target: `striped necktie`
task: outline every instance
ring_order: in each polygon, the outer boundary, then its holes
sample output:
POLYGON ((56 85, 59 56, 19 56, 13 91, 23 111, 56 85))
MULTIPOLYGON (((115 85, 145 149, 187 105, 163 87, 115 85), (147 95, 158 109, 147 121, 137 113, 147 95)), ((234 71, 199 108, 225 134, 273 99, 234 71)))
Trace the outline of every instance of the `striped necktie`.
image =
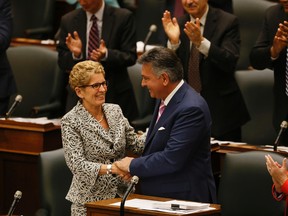
POLYGON ((88 51, 88 59, 90 59, 90 54, 91 52, 99 47, 100 40, 99 39, 99 32, 97 24, 97 17, 94 15, 93 14, 90 20, 91 22, 92 20, 92 26, 89 33, 88 51))
POLYGON ((288 48, 287 46, 286 55, 286 68, 285 77, 286 83, 285 81, 286 86, 285 84, 285 92, 287 97, 288 95, 288 48))

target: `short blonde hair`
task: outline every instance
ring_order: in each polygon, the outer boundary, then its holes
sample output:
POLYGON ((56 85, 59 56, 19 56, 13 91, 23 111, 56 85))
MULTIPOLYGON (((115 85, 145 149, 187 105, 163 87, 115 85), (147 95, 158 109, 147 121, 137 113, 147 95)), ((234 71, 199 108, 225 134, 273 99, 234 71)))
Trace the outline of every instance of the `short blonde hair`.
POLYGON ((105 78, 105 73, 104 68, 101 63, 89 60, 85 60, 78 63, 73 67, 71 73, 70 71, 69 80, 69 84, 71 88, 71 89, 75 90, 75 87, 83 86, 88 84, 92 75, 95 74, 102 73, 105 78))

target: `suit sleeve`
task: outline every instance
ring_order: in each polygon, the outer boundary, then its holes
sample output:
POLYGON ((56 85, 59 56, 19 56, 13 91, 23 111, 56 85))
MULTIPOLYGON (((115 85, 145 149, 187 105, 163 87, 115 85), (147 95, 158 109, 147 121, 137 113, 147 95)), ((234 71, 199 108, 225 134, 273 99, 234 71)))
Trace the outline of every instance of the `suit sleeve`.
MULTIPOLYGON (((219 37, 220 41, 214 42, 216 41, 210 40, 211 44, 208 55, 207 60, 208 60, 213 64, 215 68, 219 68, 222 71, 229 73, 234 72, 239 57, 240 47, 240 41, 239 22, 237 18, 233 17, 234 18, 229 18, 230 22, 227 22, 227 23, 222 31, 219 30, 219 34, 223 35, 219 37)), ((221 27, 218 28, 221 29, 221 27)))
POLYGON ((2 1, 1 0, 0 7, 0 53, 2 53, 6 51, 6 49, 10 46, 10 42, 12 34, 13 23, 12 22, 12 14, 10 1, 6 0, 2 1))
POLYGON ((267 13, 264 20, 263 26, 254 46, 251 51, 250 54, 250 62, 252 67, 259 70, 262 70, 266 68, 272 68, 272 64, 273 64, 271 57, 270 51, 271 45, 272 47, 271 41, 269 38, 269 34, 268 32, 272 30, 268 28, 268 24, 269 20, 268 21, 267 13))
POLYGON ((134 64, 137 58, 136 49, 136 26, 135 19, 132 13, 128 12, 124 13, 125 12, 117 14, 115 18, 119 20, 114 21, 116 22, 113 32, 110 35, 108 40, 104 39, 106 43, 108 50, 108 57, 103 63, 107 67, 119 68, 120 67, 125 67, 125 68, 134 64))
POLYGON ((180 113, 176 118, 175 123, 171 122, 172 126, 171 129, 166 128, 165 130, 157 131, 153 139, 153 143, 150 145, 161 145, 165 146, 162 150, 160 149, 148 155, 133 159, 130 165, 130 172, 132 175, 136 175, 140 177, 151 177, 168 174, 174 173, 182 169, 191 158, 192 157, 197 158, 197 152, 201 145, 203 140, 203 136, 206 136, 207 130, 207 124, 205 120, 205 114, 198 108, 193 107, 185 110, 180 113), (168 141, 161 143, 161 140, 163 140, 168 137, 168 141))

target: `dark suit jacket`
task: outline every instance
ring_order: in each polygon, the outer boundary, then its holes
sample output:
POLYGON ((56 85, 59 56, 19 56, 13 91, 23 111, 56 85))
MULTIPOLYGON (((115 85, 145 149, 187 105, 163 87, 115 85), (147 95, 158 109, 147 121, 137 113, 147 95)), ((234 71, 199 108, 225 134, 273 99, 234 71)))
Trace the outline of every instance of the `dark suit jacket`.
MULTIPOLYGON (((234 77, 235 68, 239 56, 240 36, 238 19, 233 15, 218 9, 209 6, 209 11, 207 15, 203 36, 211 42, 211 45, 207 59, 201 53, 200 62, 200 73, 202 85, 202 90, 201 94, 207 102, 212 116, 212 136, 220 136, 245 124, 250 118, 242 95, 234 77)), ((180 38, 181 42, 180 46, 177 50, 177 53, 183 64, 184 70, 184 77, 187 80, 189 58, 190 54, 190 42, 183 30, 185 22, 190 21, 189 15, 180 18, 179 22, 180 28, 182 32, 180 38)))
POLYGON ((172 98, 155 126, 154 125, 158 114, 159 100, 156 107, 146 140, 144 152, 141 157, 133 159, 130 165, 130 171, 132 175, 137 175, 140 179, 141 194, 187 200, 192 200, 202 202, 216 202, 216 193, 215 184, 212 172, 211 163, 210 140, 211 119, 208 107, 204 99, 185 82, 172 98))
MULTIPOLYGON (((285 71, 287 50, 283 49, 278 58, 273 62, 271 58, 270 49, 273 43, 273 40, 279 24, 284 22, 284 20, 288 21, 288 17, 284 11, 284 9, 281 4, 277 4, 267 9, 265 16, 263 25, 262 29, 254 46, 250 54, 250 61, 252 66, 256 69, 261 70, 267 68, 274 69, 274 107, 274 116, 273 120, 276 131, 278 131, 280 127, 281 122, 286 119, 288 122, 288 98, 285 93, 285 71)), ((288 145, 288 135, 286 139, 286 145, 288 145)))
MULTIPOLYGON (((136 103, 131 82, 128 75, 127 67, 135 64, 137 58, 136 49, 136 38, 135 21, 132 13, 125 9, 112 7, 106 4, 104 9, 102 31, 102 38, 105 42, 108 50, 108 58, 104 61, 101 62, 105 68, 106 78, 109 82, 109 85, 107 95, 106 102, 118 103, 121 107, 125 116, 133 120, 137 113, 136 103)), ((86 29, 87 23, 86 12, 81 8, 69 13, 63 16, 60 25, 60 39, 57 49, 59 53, 59 64, 61 69, 69 73, 77 61, 73 60, 72 55, 65 43, 65 39, 68 33, 73 33, 73 31, 77 31, 81 40, 83 45, 82 50, 83 57, 82 61, 86 59, 86 29)))
POLYGON ((7 48, 10 46, 10 42, 12 34, 12 18, 11 5, 9 0, 0 0, 0 98, 4 98, 8 97, 14 93, 16 92, 16 84, 14 78, 6 53, 7 48))

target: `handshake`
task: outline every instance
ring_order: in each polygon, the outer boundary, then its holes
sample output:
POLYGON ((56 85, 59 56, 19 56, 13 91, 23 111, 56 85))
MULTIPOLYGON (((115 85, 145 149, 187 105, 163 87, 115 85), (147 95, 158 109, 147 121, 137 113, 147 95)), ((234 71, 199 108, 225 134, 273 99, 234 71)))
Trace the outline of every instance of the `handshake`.
POLYGON ((123 180, 128 181, 133 177, 130 175, 129 168, 131 161, 135 158, 131 157, 126 157, 122 159, 113 163, 111 169, 111 174, 116 174, 120 176, 123 180))

